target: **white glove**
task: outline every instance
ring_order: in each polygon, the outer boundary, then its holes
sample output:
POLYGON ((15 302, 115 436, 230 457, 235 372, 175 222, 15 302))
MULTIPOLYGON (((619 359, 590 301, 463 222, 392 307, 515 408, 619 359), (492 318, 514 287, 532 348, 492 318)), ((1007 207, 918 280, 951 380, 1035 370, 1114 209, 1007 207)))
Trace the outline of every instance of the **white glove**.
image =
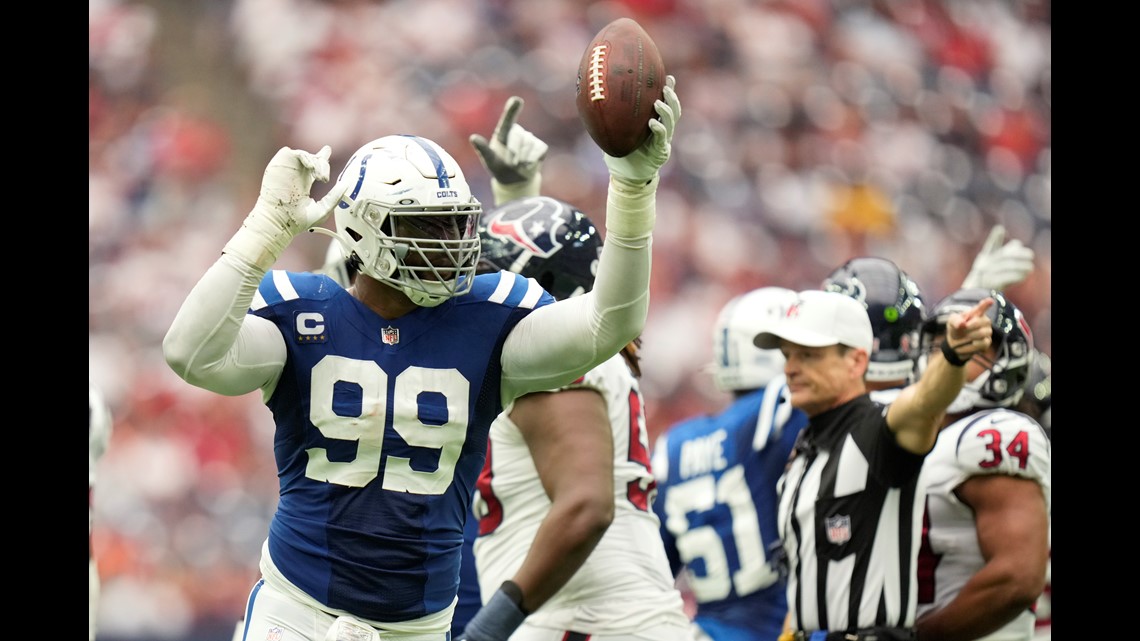
POLYGON ((326 633, 324 641, 380 641, 379 631, 365 624, 350 616, 339 616, 326 633))
POLYGON ((481 161, 492 177, 491 184, 496 206, 515 199, 539 195, 541 184, 541 165, 548 151, 548 144, 515 122, 525 102, 519 96, 512 96, 507 101, 490 141, 478 134, 472 134, 469 139, 481 161))
POLYGON ((982 248, 974 260, 972 267, 962 284, 962 288, 977 288, 992 289, 1000 291, 1011 285, 1022 282, 1034 270, 1034 251, 1015 238, 1002 246, 1006 231, 1003 225, 998 224, 993 227, 982 248))
POLYGON ((657 100, 654 106, 659 118, 649 119, 649 126, 652 132, 646 142, 638 149, 626 156, 619 158, 604 154, 604 160, 614 181, 624 182, 631 187, 641 187, 651 182, 658 176, 659 170, 669 159, 671 152, 671 142, 677 122, 681 115, 681 106, 675 90, 675 77, 668 74, 663 92, 664 100, 657 100))
POLYGON ((675 90, 675 77, 668 75, 663 93, 665 99, 654 102, 658 118, 649 120, 651 134, 644 144, 629 155, 619 158, 604 154, 604 159, 611 177, 607 195, 606 242, 632 248, 642 247, 648 243, 655 223, 656 200, 659 170, 671 156, 671 141, 681 113, 681 106, 675 90))
POLYGON ((335 185, 321 201, 315 202, 309 194, 314 181, 327 182, 330 173, 329 160, 331 149, 327 144, 316 154, 282 147, 270 161, 264 172, 259 196, 255 205, 244 221, 242 226, 226 245, 224 253, 233 255, 267 272, 294 236, 320 223, 326 219, 347 188, 347 182, 335 185))

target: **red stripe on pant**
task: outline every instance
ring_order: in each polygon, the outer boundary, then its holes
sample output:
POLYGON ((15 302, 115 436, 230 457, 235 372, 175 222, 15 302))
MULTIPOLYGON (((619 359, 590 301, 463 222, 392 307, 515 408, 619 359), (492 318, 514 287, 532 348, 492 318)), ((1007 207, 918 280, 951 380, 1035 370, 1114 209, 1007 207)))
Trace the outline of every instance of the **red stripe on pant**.
POLYGON ((563 636, 561 641, 589 641, 592 635, 577 632, 567 631, 563 636))

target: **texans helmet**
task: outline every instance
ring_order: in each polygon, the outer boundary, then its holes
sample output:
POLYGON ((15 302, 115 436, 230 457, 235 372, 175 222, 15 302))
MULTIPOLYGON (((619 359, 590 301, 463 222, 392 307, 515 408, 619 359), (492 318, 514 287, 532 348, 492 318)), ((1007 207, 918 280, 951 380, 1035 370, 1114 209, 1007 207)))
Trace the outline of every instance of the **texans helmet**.
POLYGON ((877 257, 856 257, 836 269, 823 281, 822 289, 848 295, 862 303, 867 310, 872 327, 874 339, 866 380, 875 382, 911 380, 914 374, 916 360, 919 354, 918 331, 923 318, 924 306, 919 286, 891 260, 877 257))
POLYGON ((755 346, 753 339, 763 328, 765 324, 785 316, 788 310, 797 300, 796 291, 778 287, 762 287, 730 299, 721 310, 714 326, 713 341, 714 360, 712 370, 715 385, 723 392, 745 391, 764 387, 774 378, 783 373, 785 358, 779 349, 762 349, 755 346))
POLYGON ((479 225, 478 233, 482 243, 478 273, 486 273, 506 270, 534 279, 558 301, 590 291, 593 286, 602 246, 602 240, 598 229, 584 213, 572 205, 551 197, 537 196, 510 201, 485 213, 479 225))
POLYGON ((1047 433, 1051 435, 1051 358, 1042 351, 1035 349, 1031 365, 1021 400, 1017 404, 1017 409, 1037 420, 1045 429, 1047 433))
POLYGON ((938 337, 944 336, 950 314, 969 311, 988 296, 996 302, 985 312, 993 327, 991 353, 975 354, 971 359, 986 366, 986 371, 972 381, 967 382, 947 412, 952 414, 961 413, 977 408, 1000 407, 1014 407, 1021 398, 1030 374, 1034 353, 1032 334, 1023 314, 1011 301, 998 291, 979 288, 959 289, 938 302, 928 313, 922 324, 920 335, 920 345, 923 355, 920 359, 919 373, 925 369, 931 351, 939 349, 938 337))
POLYGON ((392 135, 377 139, 363 146, 354 153, 338 179, 350 181, 349 187, 335 208, 336 236, 363 274, 402 291, 418 306, 433 307, 452 297, 467 293, 471 288, 481 246, 476 229, 482 210, 481 204, 472 194, 459 164, 439 144, 424 138, 405 135, 392 135))

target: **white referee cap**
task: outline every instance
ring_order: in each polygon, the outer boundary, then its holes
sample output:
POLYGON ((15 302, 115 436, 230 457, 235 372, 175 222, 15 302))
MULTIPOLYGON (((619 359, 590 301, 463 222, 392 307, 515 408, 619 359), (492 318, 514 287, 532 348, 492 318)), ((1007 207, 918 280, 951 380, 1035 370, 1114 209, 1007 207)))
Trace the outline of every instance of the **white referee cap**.
POLYGON ((841 293, 816 290, 798 292, 797 301, 789 309, 785 316, 769 324, 755 336, 753 343, 761 349, 774 349, 780 347, 780 339, 799 345, 811 347, 820 347, 840 344, 864 350, 868 355, 872 352, 873 332, 867 312, 863 305, 851 297, 841 293))

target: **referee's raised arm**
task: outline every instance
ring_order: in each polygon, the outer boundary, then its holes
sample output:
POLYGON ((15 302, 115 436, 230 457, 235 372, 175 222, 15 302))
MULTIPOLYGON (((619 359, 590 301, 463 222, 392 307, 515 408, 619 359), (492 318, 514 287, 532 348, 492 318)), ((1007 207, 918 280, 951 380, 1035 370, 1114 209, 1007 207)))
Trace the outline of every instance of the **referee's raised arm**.
POLYGON ((921 378, 915 383, 906 387, 888 407, 887 423, 902 448, 917 454, 926 454, 934 445, 946 410, 958 395, 966 380, 965 365, 974 354, 983 353, 990 347, 992 336, 992 325, 984 312, 995 303, 992 298, 985 298, 971 310, 950 316, 947 326, 946 340, 942 342, 940 352, 928 355, 928 364, 921 378))

